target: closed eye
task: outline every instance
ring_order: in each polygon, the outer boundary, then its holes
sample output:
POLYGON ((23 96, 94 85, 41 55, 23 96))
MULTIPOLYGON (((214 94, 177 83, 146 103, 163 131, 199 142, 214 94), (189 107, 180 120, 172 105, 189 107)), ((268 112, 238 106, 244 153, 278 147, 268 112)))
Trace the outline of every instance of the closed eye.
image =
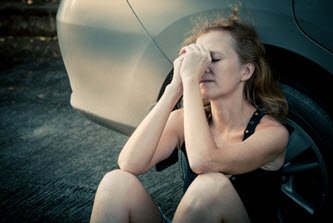
POLYGON ((221 60, 219 59, 212 58, 211 62, 212 60, 212 63, 216 63, 221 60))

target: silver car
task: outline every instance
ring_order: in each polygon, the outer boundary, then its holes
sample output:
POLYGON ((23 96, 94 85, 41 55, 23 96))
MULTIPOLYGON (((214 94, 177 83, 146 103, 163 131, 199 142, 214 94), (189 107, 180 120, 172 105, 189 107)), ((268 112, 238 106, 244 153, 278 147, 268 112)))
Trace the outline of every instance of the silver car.
MULTIPOLYGON (((93 121, 128 135, 133 131, 159 97, 170 80, 173 68, 173 61, 177 56, 179 48, 186 34, 190 30, 192 19, 198 16, 210 16, 219 13, 228 13, 230 1, 226 0, 101 0, 97 1, 85 0, 62 0, 57 13, 57 28, 60 47, 72 89, 71 105, 93 121)), ((333 0, 243 0, 241 10, 241 17, 253 23, 266 47, 268 60, 286 95, 290 108, 288 123, 291 132, 286 161, 283 169, 284 179, 281 188, 281 204, 279 216, 281 222, 311 222, 315 219, 320 219, 328 211, 333 199, 332 171, 333 157, 333 108, 332 104, 333 68, 333 0)))

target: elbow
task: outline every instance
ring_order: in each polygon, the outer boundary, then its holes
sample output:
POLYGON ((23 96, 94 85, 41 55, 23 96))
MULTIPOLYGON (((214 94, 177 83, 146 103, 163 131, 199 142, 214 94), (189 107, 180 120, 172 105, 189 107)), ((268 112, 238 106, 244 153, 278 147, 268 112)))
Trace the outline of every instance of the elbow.
POLYGON ((198 159, 189 160, 189 165, 192 171, 197 174, 202 174, 210 172, 212 172, 212 171, 209 164, 210 163, 209 160, 204 159, 200 158, 198 159))
POLYGON ((117 161, 118 161, 118 165, 121 170, 125 170, 127 165, 128 165, 126 161, 122 156, 122 154, 120 154, 117 161))
POLYGON ((129 161, 129 160, 118 158, 118 165, 120 170, 130 173, 137 176, 142 174, 146 172, 147 171, 143 170, 136 165, 132 164, 134 163, 129 161))
POLYGON ((197 165, 190 165, 191 170, 196 174, 198 175, 202 174, 207 173, 206 169, 201 166, 197 165))
POLYGON ((132 166, 130 162, 126 161, 127 160, 118 159, 118 165, 120 170, 130 173, 134 175, 136 175, 136 176, 141 174, 137 169, 132 166))
POLYGON ((121 152, 118 157, 118 163, 119 169, 120 169, 124 171, 132 173, 133 172, 133 168, 131 166, 131 162, 127 159, 126 158, 121 152))
POLYGON ((230 171, 226 171, 230 168, 224 164, 224 165, 220 162, 214 159, 214 156, 208 156, 210 155, 206 156, 202 156, 190 159, 190 157, 188 157, 189 166, 193 172, 199 175, 199 174, 212 173, 221 172, 225 173, 230 171))
POLYGON ((214 143, 213 145, 210 145, 206 147, 210 149, 201 150, 197 147, 192 149, 194 152, 189 151, 187 154, 188 158, 189 165, 192 171, 197 174, 202 174, 215 172, 219 172, 218 167, 218 160, 216 160, 218 149, 214 143))
POLYGON ((120 169, 124 171, 132 173, 133 172, 131 167, 128 162, 125 161, 121 159, 118 159, 118 163, 119 169, 120 169))

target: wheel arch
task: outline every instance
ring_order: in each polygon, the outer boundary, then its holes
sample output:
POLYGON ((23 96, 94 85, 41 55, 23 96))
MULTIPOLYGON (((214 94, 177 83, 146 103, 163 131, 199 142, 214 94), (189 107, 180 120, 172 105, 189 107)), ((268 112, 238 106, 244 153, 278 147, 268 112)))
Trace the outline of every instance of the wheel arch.
POLYGON ((333 106, 331 106, 331 102, 328 96, 331 95, 333 83, 333 75, 322 67, 313 61, 301 55, 286 49, 271 45, 265 45, 267 55, 267 59, 270 65, 274 75, 279 81, 296 89, 309 97, 315 101, 329 114, 332 120, 333 114, 333 106))

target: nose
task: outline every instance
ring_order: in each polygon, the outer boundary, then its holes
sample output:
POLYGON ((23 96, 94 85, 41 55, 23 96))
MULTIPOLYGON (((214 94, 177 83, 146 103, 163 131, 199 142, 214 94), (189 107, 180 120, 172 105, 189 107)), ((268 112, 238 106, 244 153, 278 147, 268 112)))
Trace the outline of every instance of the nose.
POLYGON ((211 71, 209 67, 207 67, 205 71, 205 73, 210 73, 210 71, 211 71))

